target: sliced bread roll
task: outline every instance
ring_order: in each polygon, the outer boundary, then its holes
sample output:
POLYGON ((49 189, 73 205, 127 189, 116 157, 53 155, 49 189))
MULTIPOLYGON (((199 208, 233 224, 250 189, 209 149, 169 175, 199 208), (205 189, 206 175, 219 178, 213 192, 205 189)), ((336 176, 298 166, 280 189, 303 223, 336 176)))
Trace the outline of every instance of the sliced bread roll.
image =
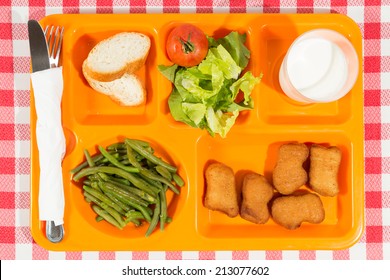
POLYGON ((143 34, 135 32, 122 32, 99 42, 90 52, 83 65, 83 71, 91 78, 97 81, 106 82, 112 81, 121 77, 126 73, 134 73, 144 65, 150 49, 151 43, 150 38, 143 34))
POLYGON ((96 91, 106 95, 123 106, 136 106, 141 104, 145 101, 146 97, 146 92, 139 78, 135 75, 130 74, 126 73, 119 78, 109 82, 103 82, 96 80, 92 78, 84 71, 86 67, 83 67, 83 72, 84 76, 91 87, 96 91))

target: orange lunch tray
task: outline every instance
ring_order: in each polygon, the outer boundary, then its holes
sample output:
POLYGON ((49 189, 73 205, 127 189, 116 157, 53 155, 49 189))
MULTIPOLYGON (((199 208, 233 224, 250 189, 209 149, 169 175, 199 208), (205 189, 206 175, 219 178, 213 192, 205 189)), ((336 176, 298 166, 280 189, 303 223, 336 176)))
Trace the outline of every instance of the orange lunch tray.
POLYGON ((359 240, 364 228, 364 163, 363 125, 362 52, 362 37, 358 27, 349 17, 335 14, 122 14, 98 15, 51 15, 40 20, 42 25, 60 25, 65 27, 62 56, 64 83, 62 106, 62 117, 67 146, 67 152, 63 162, 63 172, 65 203, 65 215, 64 220, 65 236, 62 242, 55 244, 49 242, 45 236, 45 224, 38 219, 39 164, 35 130, 36 118, 33 92, 31 95, 31 229, 34 240, 44 248, 55 251, 122 250, 138 251, 205 250, 284 250, 293 249, 306 250, 341 249, 349 247, 359 240), (232 167, 239 183, 245 171, 253 171, 264 175, 271 181, 279 146, 290 141, 338 146, 342 152, 342 161, 339 172, 340 193, 335 197, 321 197, 325 211, 325 220, 319 224, 303 223, 299 229, 287 230, 270 219, 265 225, 256 225, 238 217, 230 218, 221 213, 208 210, 203 204, 205 189, 204 170, 209 162, 218 161, 232 167), (175 121, 170 115, 167 100, 173 85, 156 70, 158 65, 170 65, 165 50, 166 37, 170 30, 181 23, 193 23, 210 36, 221 37, 232 31, 248 34, 246 44, 251 52, 250 62, 247 68, 256 76, 263 74, 261 84, 256 86, 252 94, 256 106, 253 110, 241 113, 236 123, 224 140, 220 136, 212 137, 204 130, 196 129, 175 121), (158 154, 178 167, 179 173, 186 182, 179 195, 168 197, 168 214, 173 219, 162 232, 157 228, 149 238, 144 237, 148 224, 137 228, 130 225, 121 231, 105 222, 96 222, 94 213, 89 204, 84 201, 80 184, 73 182, 69 171, 84 161, 83 150, 88 149, 91 154, 97 153, 97 145, 105 146, 124 139, 125 137, 142 139, 150 142, 158 154), (282 59, 293 40, 304 32, 315 28, 327 28, 335 30, 346 36, 353 44, 358 54, 360 71, 356 84, 345 97, 333 103, 304 105, 292 101, 283 94, 278 83, 278 72, 282 59), (89 87, 82 74, 82 63, 93 46, 102 39, 122 31, 134 31, 144 33, 151 38, 152 45, 145 66, 137 73, 147 89, 147 101, 138 107, 122 107, 103 94, 96 93, 89 87))

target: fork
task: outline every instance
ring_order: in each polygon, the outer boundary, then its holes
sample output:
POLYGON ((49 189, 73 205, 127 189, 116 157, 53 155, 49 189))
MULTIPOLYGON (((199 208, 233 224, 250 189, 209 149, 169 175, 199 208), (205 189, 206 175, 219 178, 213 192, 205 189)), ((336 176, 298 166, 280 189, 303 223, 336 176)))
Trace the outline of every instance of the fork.
POLYGON ((59 65, 59 59, 61 51, 62 45, 62 41, 63 37, 64 27, 56 26, 46 26, 44 33, 46 37, 49 53, 49 59, 51 67, 51 68, 58 67, 59 65))
MULTIPOLYGON (((44 33, 47 41, 49 57, 50 65, 51 68, 59 67, 61 61, 59 60, 61 52, 64 27, 56 26, 46 26, 44 33)), ((63 225, 55 225, 54 221, 46 221, 46 236, 51 243, 56 243, 60 242, 63 238, 64 234, 64 230, 63 225)))

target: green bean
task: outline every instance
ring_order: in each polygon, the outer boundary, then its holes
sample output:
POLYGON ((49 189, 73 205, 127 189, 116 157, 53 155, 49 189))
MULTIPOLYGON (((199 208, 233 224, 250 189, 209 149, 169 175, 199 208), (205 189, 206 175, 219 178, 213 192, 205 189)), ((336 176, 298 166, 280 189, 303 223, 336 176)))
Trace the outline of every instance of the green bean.
MULTIPOLYGON (((92 184, 89 186, 98 192, 102 193, 102 191, 99 186, 98 183, 99 182, 94 181, 90 183, 92 184)), ((87 184, 86 186, 88 186, 87 184)))
POLYGON ((106 211, 97 205, 92 205, 92 209, 93 209, 95 213, 103 218, 108 222, 116 227, 121 230, 124 228, 106 211))
POLYGON ((100 181, 102 180, 100 176, 97 174, 90 174, 92 175, 88 175, 88 179, 92 181, 96 181, 94 182, 99 181, 100 181))
POLYGON ((160 210, 161 212, 160 204, 160 200, 158 199, 156 203, 152 219, 150 222, 150 223, 145 235, 147 238, 153 232, 157 225, 160 219, 160 210))
POLYGON ((117 183, 119 183, 125 185, 130 186, 131 184, 128 180, 111 176, 110 176, 106 174, 101 172, 102 173, 98 173, 99 177, 100 177, 105 181, 111 181, 117 183))
POLYGON ((102 180, 106 181, 110 179, 112 177, 102 172, 100 172, 95 174, 92 176, 97 176, 101 178, 102 180))
POLYGON ((155 167, 155 170, 163 177, 170 181, 172 180, 172 174, 164 167, 160 165, 159 165, 155 167))
POLYGON ((131 146, 132 150, 133 149, 150 161, 156 164, 156 165, 160 165, 166 168, 171 172, 176 172, 177 170, 177 168, 167 163, 161 159, 152 154, 147 151, 135 141, 130 139, 125 139, 125 143, 131 146))
POLYGON ((153 149, 152 148, 149 142, 143 140, 137 139, 129 139, 131 140, 143 147, 145 148, 149 148, 153 149))
POLYGON ((112 190, 111 190, 104 185, 102 185, 102 187, 105 193, 109 193, 114 196, 123 203, 133 208, 140 210, 142 213, 147 212, 149 215, 149 218, 152 213, 152 210, 148 207, 143 205, 145 205, 146 204, 141 205, 137 203, 136 204, 133 200, 129 200, 126 196, 122 196, 122 195, 112 190))
MULTIPOLYGON (((88 167, 88 163, 89 162, 85 161, 83 162, 74 168, 69 172, 72 174, 74 174, 78 172, 83 169, 83 168, 88 167)), ((94 160, 97 160, 99 158, 103 158, 103 156, 99 154, 100 155, 97 155, 91 158, 94 160)))
POLYGON ((132 175, 141 183, 148 186, 153 193, 154 194, 150 194, 154 196, 156 195, 161 191, 162 187, 159 187, 161 186, 157 184, 158 182, 151 180, 147 180, 143 177, 141 177, 139 173, 137 174, 132 175))
POLYGON ((143 214, 137 211, 133 210, 132 210, 126 213, 126 215, 125 223, 133 222, 131 223, 133 223, 137 226, 141 225, 141 222, 138 220, 143 220, 144 218, 143 214))
MULTIPOLYGON (((111 145, 107 146, 107 150, 112 151, 119 151, 126 150, 125 143, 123 142, 116 142, 118 143, 109 144, 111 145)), ((136 139, 131 139, 136 142, 143 147, 147 148, 151 148, 150 144, 147 142, 142 140, 136 139)))
POLYGON ((84 180, 83 183, 84 185, 91 186, 92 181, 90 180, 84 180))
MULTIPOLYGON (((159 193, 159 197, 161 202, 160 205, 161 208, 160 213, 160 230, 163 231, 164 229, 167 216, 167 205, 166 194, 165 190, 159 193)), ((156 206, 157 208, 157 205, 156 206)))
MULTIPOLYGON (((102 155, 102 158, 96 161, 95 162, 95 166, 103 164, 103 165, 109 163, 109 160, 102 155)), ((119 153, 112 153, 111 155, 116 158, 119 158, 120 157, 119 153)), ((99 155, 101 155, 100 153, 99 155)))
POLYGON ((117 199, 140 211, 143 215, 146 221, 150 222, 151 220, 151 214, 149 213, 150 209, 150 208, 142 206, 127 200, 119 195, 115 193, 113 193, 111 194, 118 198, 117 199))
POLYGON ((111 151, 115 151, 119 150, 126 149, 125 146, 126 145, 122 142, 117 142, 119 143, 110 144, 112 145, 107 146, 107 150, 111 151))
POLYGON ((128 158, 127 157, 127 153, 123 154, 118 156, 120 157, 116 158, 119 162, 120 161, 127 160, 128 158))
POLYGON ((135 157, 138 162, 142 162, 145 158, 141 155, 137 153, 136 153, 135 157))
POLYGON ((156 166, 156 164, 147 159, 146 160, 146 165, 148 169, 154 169, 156 166))
POLYGON ((99 151, 101 152, 103 156, 109 160, 113 165, 126 171, 132 173, 139 172, 139 170, 137 168, 133 167, 129 167, 122 164, 104 149, 103 147, 99 146, 98 147, 99 151))
POLYGON ((114 182, 106 182, 114 185, 138 196, 148 202, 153 204, 154 203, 155 203, 157 195, 151 195, 142 190, 139 189, 134 187, 125 185, 120 183, 114 182))
POLYGON ((137 160, 135 155, 134 154, 133 150, 130 145, 126 144, 127 154, 128 159, 131 164, 135 167, 140 169, 141 167, 140 163, 137 160))
POLYGON ((133 209, 125 213, 126 218, 133 218, 142 219, 144 218, 142 214, 142 213, 139 212, 133 209))
POLYGON ((136 139, 132 139, 132 140, 143 147, 150 147, 151 149, 151 146, 149 142, 142 140, 136 139))
POLYGON ((85 192, 98 199, 102 202, 114 209, 119 213, 124 214, 122 209, 114 202, 106 196, 104 194, 100 193, 92 188, 87 186, 83 186, 83 188, 85 191, 85 192))
POLYGON ((104 190, 106 190, 114 194, 117 194, 132 202, 140 205, 146 207, 148 206, 148 202, 145 201, 141 198, 140 197, 122 189, 114 186, 114 185, 107 183, 109 182, 105 182, 100 185, 100 187, 104 190))
POLYGON ((138 220, 134 218, 127 218, 126 220, 125 218, 125 223, 127 224, 131 222, 132 223, 136 226, 137 226, 137 227, 141 225, 141 222, 138 220))
POLYGON ((142 174, 138 174, 134 176, 138 176, 138 179, 150 185, 155 192, 156 194, 160 192, 163 188, 163 184, 162 186, 161 182, 151 179, 141 175, 142 174))
MULTIPOLYGON (((71 174, 74 174, 78 172, 82 169, 86 167, 88 167, 88 163, 89 162, 85 161, 83 162, 70 171, 71 174)), ((96 166, 100 160, 104 159, 104 156, 101 154, 97 154, 91 157, 91 159, 95 162, 96 166)), ((110 153, 112 153, 111 151, 110 153)))
POLYGON ((119 178, 111 176, 109 177, 110 181, 111 181, 125 185, 130 186, 133 184, 129 183, 131 182, 127 180, 122 178, 119 178))
POLYGON ((173 172, 172 177, 174 181, 179 187, 183 187, 184 185, 184 181, 177 173, 174 173, 173 172))
POLYGON ((121 214, 111 207, 106 204, 87 192, 84 192, 84 196, 88 198, 96 205, 103 209, 115 219, 122 228, 126 225, 123 220, 121 214))
POLYGON ((146 207, 145 210, 150 216, 153 214, 153 210, 149 207, 146 207))
POLYGON ((115 196, 108 192, 106 193, 104 193, 104 194, 117 204, 120 208, 127 212, 131 210, 132 208, 127 205, 121 201, 116 198, 115 196))
POLYGON ((105 219, 101 216, 98 216, 94 219, 98 222, 99 222, 105 219))
POLYGON ((77 182, 82 178, 89 175, 94 174, 101 172, 110 174, 114 174, 119 176, 130 181, 133 185, 142 190, 143 190, 149 194, 154 195, 157 193, 151 188, 149 184, 145 183, 145 181, 142 181, 130 173, 127 172, 119 168, 115 167, 104 166, 100 166, 98 167, 88 167, 81 170, 76 174, 74 175, 73 180, 77 182))
POLYGON ((139 171, 140 175, 141 175, 152 180, 155 180, 160 182, 168 186, 174 193, 179 194, 181 194, 180 193, 174 185, 169 181, 165 178, 159 175, 154 173, 147 169, 142 169, 139 171))
POLYGON ((127 166, 131 165, 128 159, 123 159, 125 160, 121 160, 120 163, 125 166, 127 166))
POLYGON ((118 183, 107 181, 108 182, 104 182, 104 184, 113 190, 118 189, 119 193, 121 191, 123 191, 132 195, 135 195, 138 199, 138 197, 144 200, 149 203, 155 203, 156 199, 156 197, 154 194, 153 196, 137 188, 136 188, 118 183))
POLYGON ((84 149, 84 154, 86 158, 88 165, 91 167, 95 166, 95 163, 91 157, 87 149, 84 149))

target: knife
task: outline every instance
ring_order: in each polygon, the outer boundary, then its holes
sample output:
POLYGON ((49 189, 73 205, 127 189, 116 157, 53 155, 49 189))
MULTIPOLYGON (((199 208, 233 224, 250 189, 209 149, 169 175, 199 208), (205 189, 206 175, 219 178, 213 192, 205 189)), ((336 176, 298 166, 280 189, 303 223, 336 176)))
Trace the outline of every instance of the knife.
MULTIPOLYGON (((48 69, 50 68, 50 64, 48 48, 46 38, 43 30, 40 24, 35 20, 28 20, 28 29, 30 50, 32 65, 32 71, 36 72, 48 69)), ((63 238, 64 232, 63 225, 56 226, 53 221, 46 221, 46 236, 49 241, 56 243, 60 242, 63 238)))
POLYGON ((34 20, 28 20, 28 31, 29 37, 30 51, 32 63, 32 71, 35 72, 45 70, 50 68, 50 63, 47 43, 45 35, 42 28, 38 22, 34 20))

